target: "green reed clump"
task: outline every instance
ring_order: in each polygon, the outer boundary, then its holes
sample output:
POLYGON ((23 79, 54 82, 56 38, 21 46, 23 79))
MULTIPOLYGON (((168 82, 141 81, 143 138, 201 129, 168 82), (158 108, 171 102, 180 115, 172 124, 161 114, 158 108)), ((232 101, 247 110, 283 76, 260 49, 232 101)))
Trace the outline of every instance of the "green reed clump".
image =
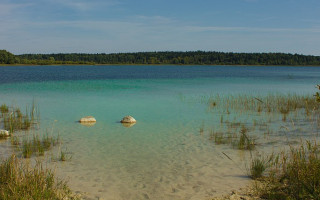
POLYGON ((268 175, 262 179, 262 187, 255 188, 257 193, 264 199, 301 199, 305 200, 314 199, 320 199, 320 146, 315 142, 311 142, 307 141, 307 142, 299 147, 294 148, 292 147, 289 152, 280 152, 277 156, 273 156, 270 166, 268 170, 268 175))
POLYGON ((6 104, 2 104, 0 107, 0 110, 1 114, 4 114, 9 112, 9 108, 8 107, 6 104))
POLYGON ((37 153, 37 155, 42 156, 44 155, 45 150, 46 150, 44 145, 43 144, 44 142, 40 140, 39 135, 34 135, 33 138, 32 144, 33 152, 37 153))
POLYGON ((19 199, 24 200, 31 199, 38 200, 43 199, 52 200, 73 199, 77 199, 72 193, 65 181, 59 180, 55 177, 55 174, 51 170, 43 168, 42 164, 38 162, 34 167, 29 167, 31 166, 25 164, 13 155, 6 160, 2 161, 0 165, 0 199, 13 199, 11 200, 19 199))
POLYGON ((23 130, 27 130, 33 127, 33 125, 38 123, 40 118, 40 116, 39 111, 34 102, 33 103, 30 112, 27 107, 26 109, 26 113, 22 113, 19 107, 7 107, 5 104, 1 106, 1 110, 3 121, 2 120, 4 129, 8 130, 11 132, 9 133, 14 133, 16 131, 23 130))
POLYGON ((66 153, 62 151, 60 153, 60 161, 66 161, 67 160, 66 155, 66 153))
POLYGON ((24 158, 30 158, 34 152, 32 151, 34 150, 31 142, 26 140, 24 140, 22 144, 22 154, 24 158))
POLYGON ((212 108, 212 104, 215 103, 215 107, 219 107, 229 112, 230 110, 239 111, 250 111, 259 113, 264 112, 269 113, 273 112, 274 113, 283 113, 287 114, 293 111, 298 111, 299 109, 314 110, 320 110, 320 106, 312 95, 301 95, 290 94, 286 95, 276 95, 258 96, 256 97, 248 95, 241 95, 235 96, 231 95, 227 96, 219 96, 219 95, 211 97, 208 102, 210 108, 212 108))
POLYGON ((43 139, 40 139, 39 135, 33 135, 33 136, 32 140, 31 140, 27 138, 23 141, 21 151, 24 158, 29 158, 33 155, 35 154, 38 156, 43 156, 46 151, 48 151, 54 146, 60 142, 59 136, 56 138, 55 138, 51 136, 50 137, 48 133, 41 138, 43 139))
POLYGON ((221 132, 217 132, 211 131, 210 136, 210 138, 209 139, 214 141, 216 145, 217 144, 225 144, 226 142, 225 137, 224 139, 224 134, 221 132))
MULTIPOLYGON (((219 131, 217 132, 213 130, 211 130, 209 136, 209 140, 211 140, 215 142, 215 144, 232 144, 233 147, 238 149, 241 150, 252 150, 254 149, 256 145, 255 140, 253 137, 248 135, 248 133, 249 129, 244 125, 242 125, 241 128, 240 132, 240 136, 237 135, 237 133, 226 132, 219 131)), ((228 126, 232 128, 237 128, 242 124, 240 123, 231 123, 227 122, 228 126)))
POLYGON ((214 130, 210 130, 209 140, 211 140, 215 142, 215 144, 219 145, 222 144, 231 144, 233 139, 235 136, 229 133, 225 133, 218 131, 220 132, 215 132, 214 130))
POLYGON ((240 131, 240 135, 239 139, 233 141, 233 146, 239 149, 240 150, 252 150, 254 149, 256 144, 255 143, 255 139, 252 137, 248 135, 248 128, 247 128, 243 125, 240 131))
POLYGON ((49 150, 53 144, 54 143, 53 138, 48 136, 48 135, 44 136, 43 135, 43 140, 42 141, 43 147, 47 150, 49 150))
POLYGON ((64 161, 68 161, 72 159, 72 155, 69 154, 71 153, 67 151, 67 149, 63 150, 60 150, 59 154, 57 158, 58 160, 64 162, 64 161))
POLYGON ((262 157, 256 157, 251 160, 249 171, 249 176, 253 179, 257 179, 262 177, 265 171, 269 166, 269 164, 273 156, 269 156, 271 157, 267 160, 266 158, 262 157))

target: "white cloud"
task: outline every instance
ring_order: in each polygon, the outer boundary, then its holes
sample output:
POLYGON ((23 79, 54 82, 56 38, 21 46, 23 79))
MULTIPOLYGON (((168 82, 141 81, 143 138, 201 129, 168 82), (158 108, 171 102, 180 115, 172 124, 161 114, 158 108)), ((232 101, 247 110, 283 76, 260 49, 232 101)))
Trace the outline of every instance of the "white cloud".
POLYGON ((3 17, 13 16, 17 14, 16 11, 20 10, 20 9, 28 7, 32 5, 31 3, 20 4, 14 3, 0 3, 0 16, 3 17))
POLYGON ((225 51, 248 52, 267 52, 272 51, 293 52, 313 54, 318 54, 315 49, 320 45, 320 41, 318 38, 319 29, 296 29, 274 28, 236 27, 210 26, 189 26, 172 19, 160 16, 133 16, 132 18, 124 20, 73 20, 46 22, 13 20, 0 20, 0 27, 6 27, 0 30, 0 47, 16 53, 89 52, 87 53, 104 52, 108 53, 115 52, 150 51, 167 50, 208 50, 225 51))
POLYGON ((225 27, 205 26, 186 26, 185 28, 187 31, 196 32, 216 31, 220 31, 243 32, 309 32, 316 33, 320 32, 320 28, 303 28, 299 29, 291 28, 265 28, 245 27, 225 27))
POLYGON ((50 0, 48 1, 54 4, 58 4, 75 10, 82 11, 86 11, 101 7, 105 7, 104 8, 113 6, 118 4, 119 2, 116 0, 95 1, 76 0, 50 0))

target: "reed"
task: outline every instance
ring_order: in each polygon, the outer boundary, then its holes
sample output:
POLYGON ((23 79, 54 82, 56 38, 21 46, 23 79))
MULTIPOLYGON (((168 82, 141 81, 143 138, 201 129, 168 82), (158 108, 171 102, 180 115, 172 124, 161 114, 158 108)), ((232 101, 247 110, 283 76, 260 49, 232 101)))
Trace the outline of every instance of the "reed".
POLYGON ((79 199, 74 195, 73 195, 66 182, 56 178, 54 172, 48 169, 45 169, 39 161, 34 167, 27 165, 16 157, 17 156, 13 155, 6 160, 2 161, 0 165, 0 199, 33 199, 37 200, 44 199, 52 200, 63 199, 79 199))
POLYGON ((214 132, 212 129, 210 132, 210 137, 209 139, 214 141, 216 145, 217 144, 225 144, 227 142, 224 137, 224 134, 221 132, 214 132))
POLYGON ((256 158, 251 161, 250 172, 250 177, 253 179, 261 178, 263 174, 267 167, 265 161, 259 158, 256 158))
POLYGON ((255 139, 252 137, 248 135, 248 128, 243 125, 240 131, 240 135, 239 139, 234 141, 232 145, 240 150, 252 150, 254 149, 256 144, 255 143, 255 139))
POLYGON ((61 151, 60 154, 60 161, 65 161, 68 159, 66 157, 66 153, 63 151, 61 151))
POLYGON ((32 143, 30 141, 26 140, 23 141, 22 150, 22 154, 24 158, 30 158, 34 152, 33 151, 32 143))
POLYGON ((311 95, 301 95, 290 94, 286 95, 271 95, 254 97, 249 95, 241 95, 235 96, 231 95, 227 96, 218 96, 220 95, 210 97, 208 101, 209 107, 212 108, 212 104, 225 110, 229 113, 233 110, 234 111, 248 111, 260 113, 262 112, 269 113, 283 113, 287 114, 290 112, 301 110, 301 109, 306 110, 313 110, 318 111, 320 108, 320 106, 315 98, 311 95))
POLYGON ((9 107, 4 104, 0 107, 1 115, 3 119, 2 121, 4 129, 9 130, 11 134, 12 133, 13 133, 20 130, 27 130, 31 128, 33 128, 34 125, 39 123, 40 117, 39 110, 33 101, 30 112, 27 107, 26 109, 26 113, 22 113, 19 107, 9 107))
POLYGON ((0 110, 1 114, 5 114, 9 112, 9 109, 7 105, 6 104, 3 104, 0 106, 0 110))
POLYGON ((28 137, 23 140, 22 147, 17 149, 20 149, 22 154, 24 158, 29 158, 33 156, 31 155, 42 156, 43 156, 45 152, 51 150, 51 148, 60 142, 59 136, 56 138, 52 137, 47 133, 40 139, 39 135, 34 134, 32 139, 31 141, 28 137))
MULTIPOLYGON (((261 180, 263 187, 254 187, 256 192, 261 198, 268 199, 301 199, 305 200, 314 199, 320 199, 320 147, 316 141, 306 141, 298 147, 293 147, 287 152, 283 151, 276 155, 270 157, 270 164, 267 170, 268 172, 266 176, 261 180)), ((260 171, 266 166, 264 161, 254 161, 255 165, 250 169, 256 173, 260 171)))

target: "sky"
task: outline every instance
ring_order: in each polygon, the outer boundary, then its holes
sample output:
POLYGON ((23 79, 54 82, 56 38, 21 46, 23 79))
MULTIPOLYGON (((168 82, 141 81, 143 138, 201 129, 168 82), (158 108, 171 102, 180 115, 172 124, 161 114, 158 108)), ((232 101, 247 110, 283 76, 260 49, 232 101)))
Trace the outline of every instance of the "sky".
POLYGON ((5 49, 15 54, 32 53, 109 53, 155 51, 198 51, 196 50, 227 52, 273 52, 294 53, 320 56, 320 0, 86 0, 0 0, 0 49, 5 49))

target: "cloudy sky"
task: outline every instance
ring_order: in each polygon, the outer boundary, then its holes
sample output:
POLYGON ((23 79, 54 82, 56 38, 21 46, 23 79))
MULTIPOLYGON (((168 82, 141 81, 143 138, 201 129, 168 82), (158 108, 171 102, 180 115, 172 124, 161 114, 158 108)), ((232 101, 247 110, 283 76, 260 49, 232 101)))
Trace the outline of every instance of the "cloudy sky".
POLYGON ((0 0, 0 49, 5 49, 15 54, 30 53, 68 53, 72 52, 97 53, 131 52, 148 51, 188 51, 197 50, 235 52, 278 52, 320 55, 320 0, 86 0, 0 0))

